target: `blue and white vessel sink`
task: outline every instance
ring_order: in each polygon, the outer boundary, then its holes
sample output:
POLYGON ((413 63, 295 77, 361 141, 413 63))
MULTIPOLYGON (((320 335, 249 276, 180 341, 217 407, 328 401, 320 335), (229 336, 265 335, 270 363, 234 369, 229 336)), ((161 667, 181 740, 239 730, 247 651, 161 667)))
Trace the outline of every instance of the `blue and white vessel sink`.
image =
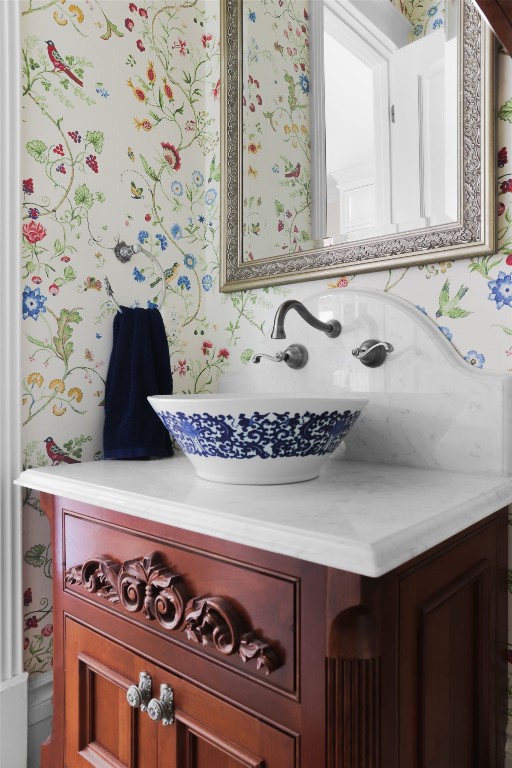
POLYGON ((230 394, 152 396, 147 399, 173 438, 193 464, 199 477, 221 483, 267 485, 306 481, 317 477, 323 464, 347 435, 367 403, 368 399, 353 397, 327 397, 291 394, 230 394))

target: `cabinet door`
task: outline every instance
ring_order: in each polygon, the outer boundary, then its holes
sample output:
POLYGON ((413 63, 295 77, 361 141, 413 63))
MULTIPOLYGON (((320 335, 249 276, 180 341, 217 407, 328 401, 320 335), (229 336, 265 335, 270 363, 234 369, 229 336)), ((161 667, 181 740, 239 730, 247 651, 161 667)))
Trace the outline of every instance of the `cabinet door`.
POLYGON ((400 768, 476 768, 496 766, 499 760, 496 756, 498 648, 496 602, 494 598, 497 578, 496 557, 496 531, 491 526, 478 536, 473 536, 450 550, 405 573, 400 580, 400 768))
POLYGON ((128 650, 69 619, 66 623, 66 768, 187 768, 293 768, 296 764, 296 739, 204 691, 196 686, 142 659, 128 650), (152 678, 152 697, 159 699, 162 683, 172 687, 174 699, 174 721, 169 725, 152 721, 147 713, 129 706, 126 697, 127 689, 139 680, 139 674, 144 671, 152 678))

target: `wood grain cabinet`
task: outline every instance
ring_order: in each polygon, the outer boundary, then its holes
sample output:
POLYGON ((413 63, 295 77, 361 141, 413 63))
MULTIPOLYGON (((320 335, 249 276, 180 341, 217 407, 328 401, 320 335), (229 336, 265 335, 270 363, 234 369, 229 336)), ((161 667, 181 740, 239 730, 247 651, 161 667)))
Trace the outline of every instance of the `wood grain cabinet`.
POLYGON ((42 768, 422 768, 496 768, 502 765, 506 708, 506 665, 500 641, 506 639, 506 597, 507 521, 505 509, 377 580, 228 542, 43 493, 43 505, 53 527, 55 603, 54 716, 52 736, 42 749, 42 768))

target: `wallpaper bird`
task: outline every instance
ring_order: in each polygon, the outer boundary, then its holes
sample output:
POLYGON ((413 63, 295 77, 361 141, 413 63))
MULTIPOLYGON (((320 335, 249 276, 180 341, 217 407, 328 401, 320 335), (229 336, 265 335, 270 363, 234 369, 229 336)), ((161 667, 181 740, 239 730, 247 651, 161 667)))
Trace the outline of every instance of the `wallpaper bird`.
POLYGON ((74 81, 83 88, 83 82, 73 73, 59 53, 53 41, 48 40, 46 41, 47 47, 47 52, 54 69, 63 72, 68 77, 74 81))
POLYGON ((439 296, 439 308, 436 312, 436 317, 440 317, 445 316, 454 319, 464 318, 471 314, 471 311, 462 308, 458 306, 460 301, 468 291, 468 287, 461 285, 456 294, 451 299, 449 294, 450 284, 449 279, 446 279, 439 296))
POLYGON ((301 170, 301 164, 297 163, 295 167, 291 171, 287 172, 284 174, 286 178, 298 178, 300 174, 301 170))
POLYGON ((71 464, 76 463, 80 463, 78 460, 74 459, 63 451, 54 441, 53 437, 49 436, 45 439, 47 455, 51 460, 53 466, 63 463, 71 464))

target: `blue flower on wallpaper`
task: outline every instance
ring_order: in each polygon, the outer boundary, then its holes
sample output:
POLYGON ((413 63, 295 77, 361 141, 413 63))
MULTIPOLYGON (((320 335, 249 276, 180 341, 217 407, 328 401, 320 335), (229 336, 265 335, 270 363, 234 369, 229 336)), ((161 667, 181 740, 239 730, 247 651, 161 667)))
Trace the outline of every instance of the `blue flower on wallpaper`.
POLYGON ((37 321, 40 313, 47 312, 44 304, 47 300, 46 296, 41 295, 39 286, 33 289, 26 285, 22 295, 22 314, 24 320, 30 317, 37 321))
POLYGON ((299 78, 300 83, 302 90, 304 94, 308 94, 309 92, 309 80, 307 76, 303 73, 302 73, 299 78))
POLYGON ((423 31, 423 25, 421 24, 417 24, 414 28, 413 32, 415 36, 420 36, 423 31))
POLYGON ((477 368, 483 368, 485 361, 485 357, 483 354, 479 353, 475 350, 470 350, 463 359, 472 365, 477 368))
POLYGON ((504 306, 510 306, 512 299, 512 273, 507 274, 500 271, 498 277, 494 280, 489 281, 488 285, 491 290, 488 299, 496 302, 497 309, 500 309, 504 306))
POLYGON ((166 237, 162 234, 156 234, 155 237, 160 243, 161 250, 164 251, 166 250, 168 243, 166 237))
POLYGON ((188 292, 191 288, 191 284, 189 278, 185 276, 180 276, 177 281, 177 285, 181 287, 182 285, 188 292))
POLYGON ((202 186, 204 182, 204 178, 203 174, 199 171, 194 171, 192 174, 192 180, 195 186, 198 188, 202 186))
POLYGON ((108 98, 110 94, 108 90, 103 87, 98 82, 96 89, 96 93, 98 93, 101 97, 106 98, 108 98))
POLYGON ((145 277, 139 269, 135 267, 133 270, 133 275, 134 279, 138 282, 144 282, 146 278, 145 277))
POLYGON ((206 218, 202 215, 199 215, 198 218, 199 223, 204 223, 205 219, 206 218))
POLYGON ((453 337, 453 335, 451 331, 447 327, 443 326, 438 326, 440 331, 446 336, 449 341, 451 341, 453 337))
POLYGON ((435 15, 437 15, 436 14, 438 10, 438 6, 433 6, 429 8, 427 12, 427 15, 431 17, 435 15))
POLYGON ((173 239, 177 240, 182 238, 183 234, 181 226, 178 224, 174 224, 171 229, 170 231, 173 238, 173 239))
POLYGON ((433 24, 433 29, 438 29, 444 26, 444 23, 442 19, 436 19, 433 24))
POLYGON ((217 192, 214 188, 210 188, 206 191, 205 196, 205 203, 208 205, 212 205, 215 201, 217 197, 217 192))
POLYGON ((209 291, 212 287, 213 283, 213 279, 211 275, 209 274, 208 274, 203 276, 202 281, 202 286, 205 291, 209 291))
POLYGON ((143 230, 138 233, 138 240, 140 244, 144 244, 148 239, 149 238, 149 234, 147 231, 143 230))
POLYGON ((192 269, 194 269, 197 263, 197 259, 191 254, 190 253, 185 255, 184 260, 184 264, 187 268, 192 269))
POLYGON ((178 196, 182 196, 183 194, 183 187, 182 183, 178 181, 174 181, 171 186, 171 189, 174 195, 178 196))
POLYGON ((272 168, 272 172, 275 174, 278 174, 280 172, 279 167, 276 163, 272 168))
POLYGON ((254 23, 256 22, 256 13, 253 11, 249 11, 248 16, 249 21, 250 21, 254 23))

